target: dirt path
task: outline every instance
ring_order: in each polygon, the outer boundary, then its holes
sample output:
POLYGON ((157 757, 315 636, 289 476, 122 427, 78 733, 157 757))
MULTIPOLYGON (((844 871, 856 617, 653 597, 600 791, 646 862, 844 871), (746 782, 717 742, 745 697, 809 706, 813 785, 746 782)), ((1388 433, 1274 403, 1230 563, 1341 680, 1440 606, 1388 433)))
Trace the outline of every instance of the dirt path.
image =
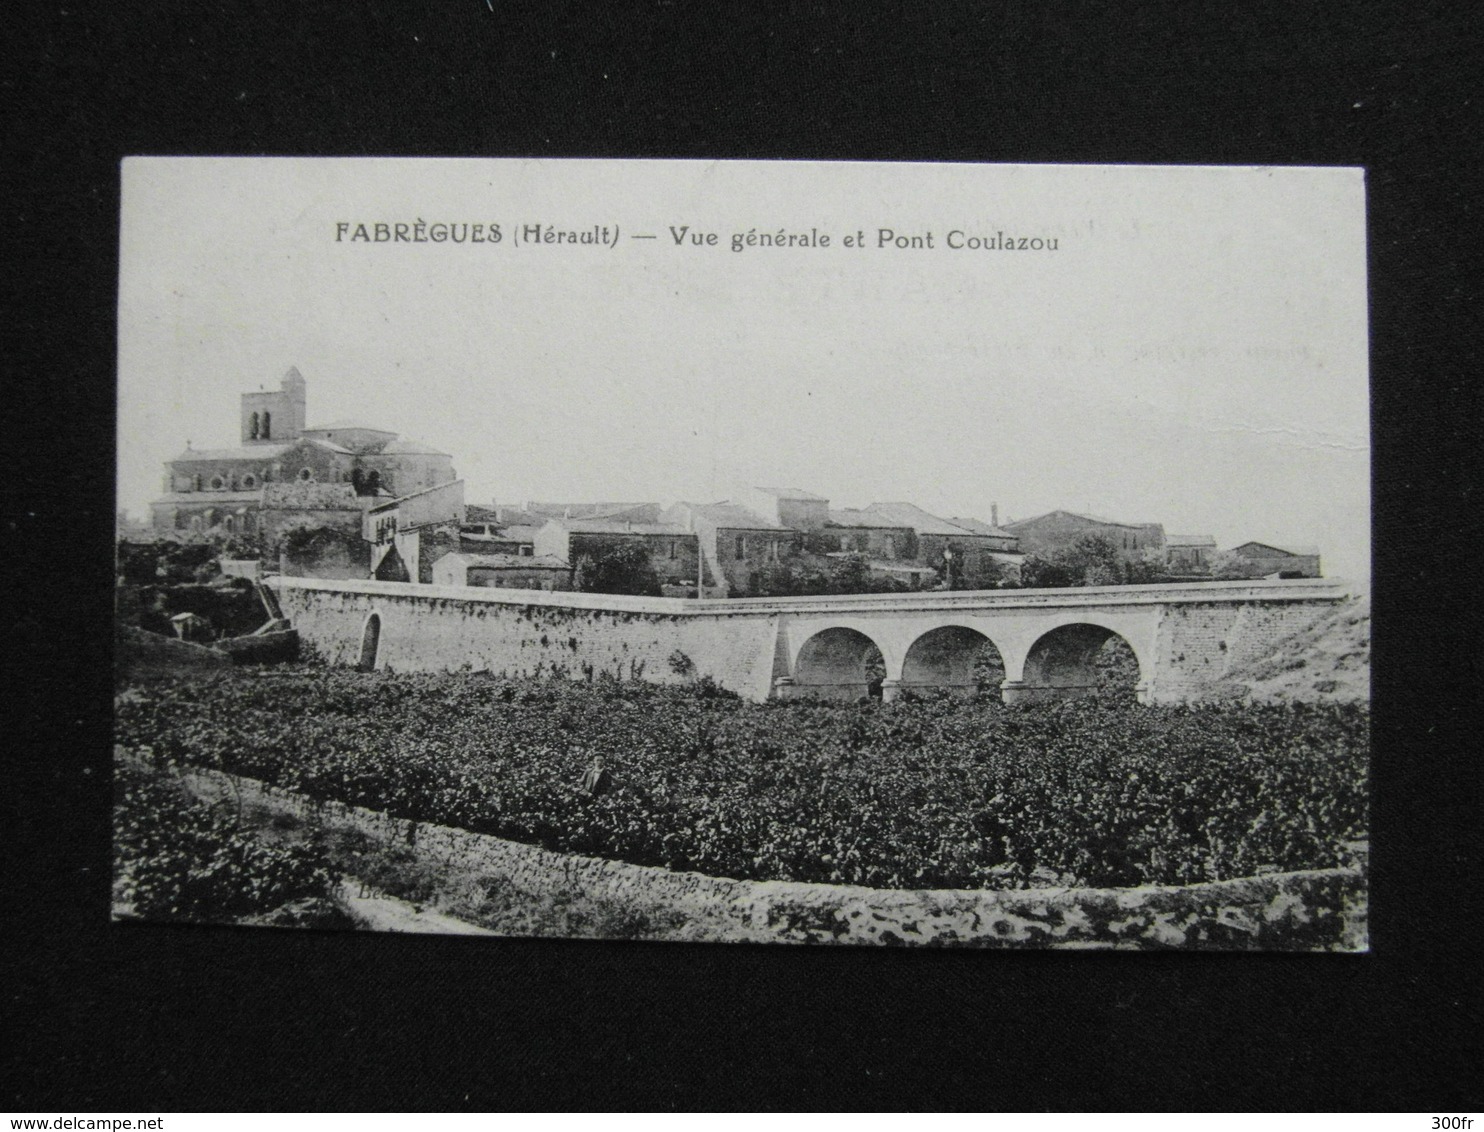
POLYGON ((337 900, 358 919, 364 922, 367 930, 399 932, 494 936, 498 933, 413 904, 379 892, 350 877, 337 890, 337 900))

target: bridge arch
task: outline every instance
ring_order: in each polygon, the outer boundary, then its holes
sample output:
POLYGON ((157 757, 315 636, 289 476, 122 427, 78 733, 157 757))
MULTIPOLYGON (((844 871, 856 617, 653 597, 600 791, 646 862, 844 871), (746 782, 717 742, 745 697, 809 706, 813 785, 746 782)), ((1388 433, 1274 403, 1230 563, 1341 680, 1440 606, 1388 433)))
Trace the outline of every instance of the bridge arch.
POLYGON ((1068 621, 1042 633, 1027 650, 1022 668, 1023 679, 1013 684, 1007 682, 1004 692, 1006 703, 1074 698, 1106 692, 1122 692, 1142 698, 1151 674, 1149 664, 1133 641, 1117 630, 1092 619, 1068 621))
POLYGON ((880 692, 882 680, 888 670, 882 648, 874 638, 857 628, 838 625, 818 630, 801 644, 793 666, 792 694, 851 701, 880 692))
POLYGON ((1004 658, 998 645, 982 631, 965 625, 949 624, 937 626, 919 635, 905 650, 899 688, 912 691, 939 689, 961 696, 971 696, 983 689, 998 695, 1005 676, 1004 658))

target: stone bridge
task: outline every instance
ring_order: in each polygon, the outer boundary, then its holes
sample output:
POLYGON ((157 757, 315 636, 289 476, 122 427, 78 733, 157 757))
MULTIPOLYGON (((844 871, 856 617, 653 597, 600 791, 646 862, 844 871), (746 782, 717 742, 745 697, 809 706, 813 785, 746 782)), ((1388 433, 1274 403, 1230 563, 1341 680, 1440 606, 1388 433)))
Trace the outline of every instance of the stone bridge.
POLYGON ((1143 702, 1177 701, 1197 695, 1239 664, 1268 654, 1279 639, 1306 626, 1348 596, 1344 583, 1325 579, 1222 582, 1043 590, 1010 590, 755 599, 692 600, 282 577, 270 580, 299 636, 332 662, 404 671, 471 668, 509 674, 593 678, 596 674, 677 683, 704 675, 750 699, 803 695, 850 700, 877 692, 888 701, 905 689, 944 689, 965 695, 977 690, 975 664, 990 645, 1005 673, 1001 693, 1006 702, 1085 695, 1096 689, 1098 652, 1115 637, 1127 646, 1138 665, 1137 696, 1143 702))

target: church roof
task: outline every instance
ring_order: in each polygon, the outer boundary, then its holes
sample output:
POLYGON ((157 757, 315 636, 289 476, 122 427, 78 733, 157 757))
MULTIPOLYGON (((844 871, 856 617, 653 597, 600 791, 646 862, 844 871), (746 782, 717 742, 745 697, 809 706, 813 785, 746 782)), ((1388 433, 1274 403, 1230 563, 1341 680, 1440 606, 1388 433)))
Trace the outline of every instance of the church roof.
POLYGON ((305 428, 303 433, 350 430, 369 431, 383 433, 390 436, 398 435, 394 430, 387 430, 362 422, 350 419, 339 419, 329 423, 305 428))
POLYGON ((213 449, 195 449, 189 448, 171 460, 170 463, 197 462, 210 462, 240 460, 263 461, 280 457, 290 449, 293 445, 285 443, 267 445, 263 444, 233 448, 213 449))
POLYGON ((351 449, 330 441, 313 437, 303 437, 301 443, 312 445, 324 450, 346 455, 354 455, 351 449))
POLYGON ((377 455, 427 455, 450 456, 450 454, 426 444, 403 439, 396 439, 381 448, 377 455))
POLYGON ((315 437, 304 437, 296 440, 270 444, 255 444, 233 448, 203 449, 188 448, 169 462, 174 463, 237 461, 250 461, 259 462, 279 458, 300 445, 313 445, 321 450, 343 455, 353 455, 351 450, 333 442, 315 437))

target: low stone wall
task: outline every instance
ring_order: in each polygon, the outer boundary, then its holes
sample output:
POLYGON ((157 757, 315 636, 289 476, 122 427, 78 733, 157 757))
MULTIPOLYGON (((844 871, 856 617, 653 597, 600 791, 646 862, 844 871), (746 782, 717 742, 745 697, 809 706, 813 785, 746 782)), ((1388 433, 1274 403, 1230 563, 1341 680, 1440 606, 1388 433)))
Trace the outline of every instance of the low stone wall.
POLYGON ((775 881, 743 881, 565 854, 456 829, 413 822, 362 808, 315 801, 253 781, 210 771, 191 771, 185 776, 198 793, 265 804, 405 846, 442 868, 483 884, 495 881, 532 897, 590 898, 620 903, 662 922, 684 921, 662 938, 740 942, 821 943, 1018 948, 1366 951, 1366 879, 1358 870, 1315 870, 1185 886, 1120 889, 948 890, 895 890, 775 881))

